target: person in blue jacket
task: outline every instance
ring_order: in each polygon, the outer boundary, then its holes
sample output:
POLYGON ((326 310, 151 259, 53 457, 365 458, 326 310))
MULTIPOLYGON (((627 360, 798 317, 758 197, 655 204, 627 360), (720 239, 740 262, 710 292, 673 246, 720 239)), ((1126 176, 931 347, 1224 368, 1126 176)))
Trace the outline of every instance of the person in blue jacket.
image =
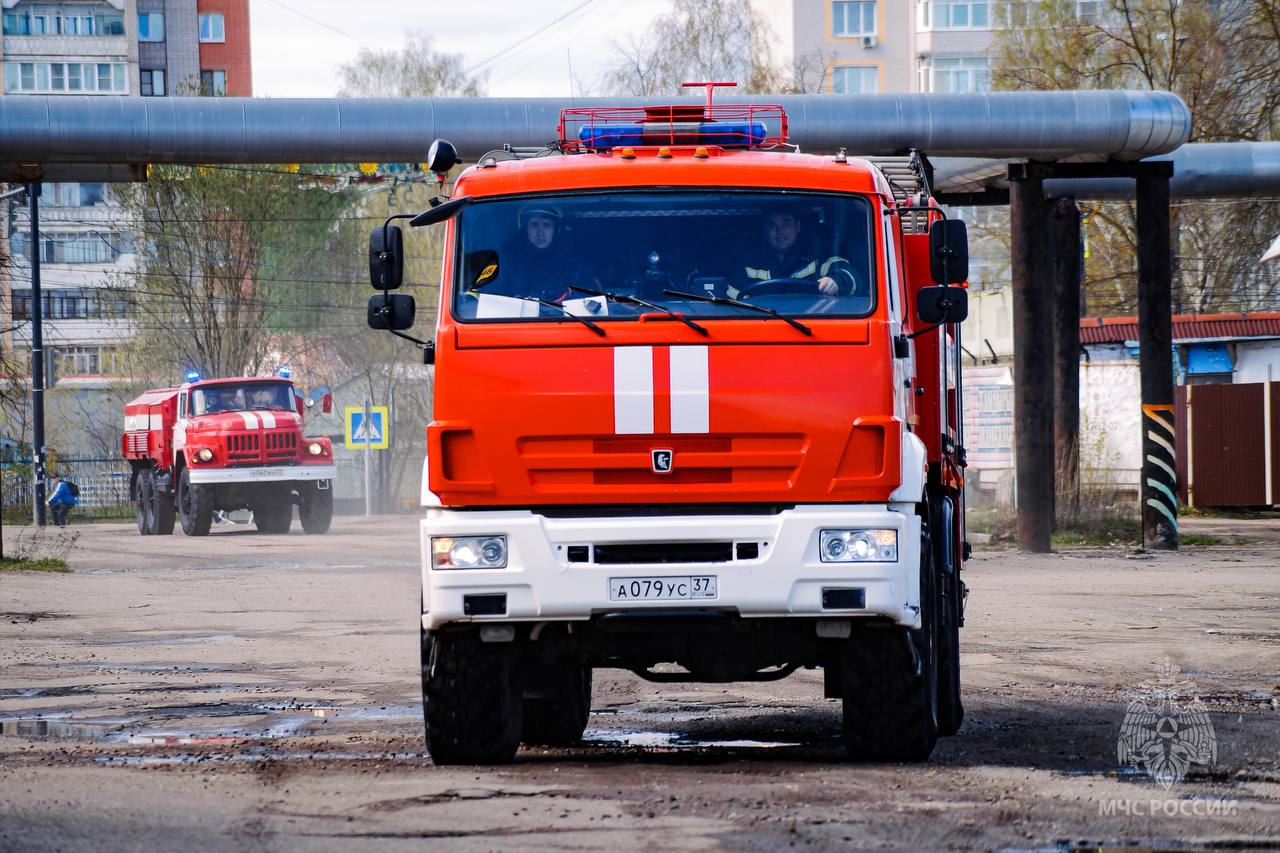
POLYGON ((67 523, 67 517, 72 507, 78 505, 78 499, 72 492, 68 484, 61 479, 57 473, 51 475, 50 482, 52 492, 48 500, 48 504, 52 514, 54 523, 61 527, 65 527, 67 523))

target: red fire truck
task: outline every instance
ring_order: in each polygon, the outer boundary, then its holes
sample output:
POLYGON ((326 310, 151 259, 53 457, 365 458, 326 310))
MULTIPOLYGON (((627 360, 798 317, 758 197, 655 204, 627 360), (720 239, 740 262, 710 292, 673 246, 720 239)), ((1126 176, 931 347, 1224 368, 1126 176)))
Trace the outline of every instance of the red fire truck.
MULTIPOLYGON (((799 154, 785 146, 786 118, 779 106, 709 105, 565 110, 558 144, 539 152, 495 151, 460 175, 451 197, 412 219, 415 226, 446 222, 439 312, 432 341, 413 339, 414 300, 401 292, 403 236, 389 221, 371 235, 369 324, 417 342, 436 371, 423 496, 421 658, 427 745, 437 763, 509 762, 520 745, 576 742, 587 724, 593 667, 622 667, 654 682, 775 680, 802 668, 822 668, 826 696, 843 699, 843 737, 854 758, 921 761, 961 724, 959 637, 963 609, 962 440, 958 406, 959 324, 966 312, 967 243, 962 222, 950 221, 930 196, 928 160, 919 155, 878 160, 799 154)), ((457 159, 451 145, 433 144, 430 167, 442 176, 457 159)))
POLYGON ((169 535, 178 519, 187 536, 207 535, 216 511, 251 510, 259 532, 288 533, 296 504, 306 533, 325 533, 329 528, 333 511, 332 485, 336 471, 330 439, 304 437, 302 398, 286 378, 264 377, 204 380, 148 391, 126 404, 122 452, 131 465, 130 495, 135 505, 139 532, 143 535, 169 535))

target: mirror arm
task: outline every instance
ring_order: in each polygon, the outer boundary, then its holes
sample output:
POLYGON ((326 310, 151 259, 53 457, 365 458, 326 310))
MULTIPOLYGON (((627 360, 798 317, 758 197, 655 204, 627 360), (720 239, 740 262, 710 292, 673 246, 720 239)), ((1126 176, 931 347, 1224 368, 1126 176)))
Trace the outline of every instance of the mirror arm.
POLYGON ((398 330, 392 329, 385 330, 396 336, 411 342, 420 348, 434 348, 434 343, 422 340, 404 333, 398 330))
POLYGON ((945 322, 929 326, 906 336, 908 339, 912 339, 938 329, 945 325, 945 322))

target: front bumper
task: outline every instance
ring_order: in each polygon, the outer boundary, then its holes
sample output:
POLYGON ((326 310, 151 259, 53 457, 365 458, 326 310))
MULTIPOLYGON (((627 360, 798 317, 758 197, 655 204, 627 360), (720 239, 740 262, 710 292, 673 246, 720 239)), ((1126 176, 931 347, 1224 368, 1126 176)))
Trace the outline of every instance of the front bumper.
POLYGON ((880 504, 803 505, 771 515, 695 515, 606 518, 552 518, 524 510, 464 512, 432 507, 420 526, 423 561, 423 627, 431 631, 454 622, 585 620, 599 614, 647 609, 689 609, 731 612, 746 617, 824 616, 885 618, 904 626, 919 627, 919 573, 920 523, 918 517, 880 504), (596 564, 569 561, 569 546, 696 542, 758 542, 758 557, 718 562, 596 564), (818 553, 819 531, 825 528, 892 528, 898 531, 898 561, 890 563, 822 563, 818 553), (431 569, 431 536, 479 536, 500 534, 508 538, 508 566, 502 569, 438 570, 431 569), (654 577, 679 578, 696 575, 716 577, 717 594, 711 599, 622 602, 609 600, 609 578, 654 577), (823 608, 824 589, 863 589, 863 606, 852 609, 823 608), (505 612, 484 616, 468 615, 465 600, 473 595, 505 595, 505 612))
POLYGON ((212 484, 264 482, 333 480, 336 476, 336 465, 310 464, 312 465, 287 465, 232 468, 212 468, 204 469, 193 466, 188 469, 190 482, 194 484, 212 484))

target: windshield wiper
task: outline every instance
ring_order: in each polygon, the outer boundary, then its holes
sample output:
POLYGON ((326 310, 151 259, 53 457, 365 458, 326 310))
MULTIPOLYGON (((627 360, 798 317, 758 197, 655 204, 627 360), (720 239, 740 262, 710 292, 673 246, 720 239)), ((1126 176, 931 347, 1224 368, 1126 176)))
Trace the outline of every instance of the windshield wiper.
POLYGON ((600 336, 606 336, 605 330, 587 318, 570 312, 566 307, 558 303, 529 296, 515 297, 516 298, 529 301, 533 301, 541 305, 557 309, 565 316, 575 320, 587 326, 600 336))
POLYGON ((584 288, 570 285, 571 290, 596 296, 604 297, 606 300, 615 301, 622 304, 633 304, 638 305, 662 312, 685 324, 704 336, 708 336, 709 332, 706 328, 681 314, 674 311, 667 307, 627 294, 620 294, 584 288))
POLYGON ((812 330, 803 324, 771 308, 736 299, 706 294, 691 293, 674 290, 664 290, 663 294, 700 301, 745 308, 764 313, 784 321, 806 335, 812 336, 812 330))

